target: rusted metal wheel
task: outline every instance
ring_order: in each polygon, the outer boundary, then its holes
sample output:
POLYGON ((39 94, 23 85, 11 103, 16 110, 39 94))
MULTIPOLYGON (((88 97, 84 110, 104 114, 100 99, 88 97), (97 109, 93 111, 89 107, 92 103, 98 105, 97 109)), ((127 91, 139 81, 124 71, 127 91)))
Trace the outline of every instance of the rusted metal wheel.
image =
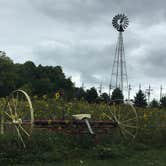
POLYGON ((125 139, 135 139, 137 135, 138 129, 138 116, 136 110, 133 105, 129 102, 118 102, 114 101, 113 100, 112 105, 108 105, 105 112, 105 116, 112 121, 116 123, 119 130, 122 135, 125 139))
POLYGON ((6 133, 14 134, 18 136, 19 140, 21 140, 23 147, 25 147, 24 138, 26 137, 30 137, 33 128, 34 122, 34 113, 31 100, 29 96, 25 91, 21 90, 14 90, 9 96, 7 100, 5 108, 3 113, 3 117, 1 121, 4 125, 4 132, 1 133, 8 134, 6 133))

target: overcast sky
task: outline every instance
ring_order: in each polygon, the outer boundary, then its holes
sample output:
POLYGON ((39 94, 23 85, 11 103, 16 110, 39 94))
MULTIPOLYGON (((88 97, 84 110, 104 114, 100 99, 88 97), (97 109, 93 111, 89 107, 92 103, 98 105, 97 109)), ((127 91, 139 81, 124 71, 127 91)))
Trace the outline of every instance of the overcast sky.
MULTIPOLYGON (((133 93, 138 90, 139 83, 142 83, 142 89, 147 89, 149 84, 156 91, 152 93, 152 97, 157 97, 161 83, 165 89, 166 87, 166 10, 165 8, 166 4, 165 0, 83 0, 0 0, 0 50, 4 51, 16 62, 22 63, 28 60, 34 61, 36 65, 41 64, 45 65, 62 66, 66 75, 71 77, 77 86, 81 86, 82 81, 86 87, 93 86, 99 87, 101 80, 106 91, 110 80, 113 60, 118 33, 112 26, 112 17, 119 13, 125 13, 128 17, 130 22, 129 26, 124 33, 124 42, 127 67, 129 83, 131 84, 133 93)), ((162 90, 165 94, 166 89, 162 90)))

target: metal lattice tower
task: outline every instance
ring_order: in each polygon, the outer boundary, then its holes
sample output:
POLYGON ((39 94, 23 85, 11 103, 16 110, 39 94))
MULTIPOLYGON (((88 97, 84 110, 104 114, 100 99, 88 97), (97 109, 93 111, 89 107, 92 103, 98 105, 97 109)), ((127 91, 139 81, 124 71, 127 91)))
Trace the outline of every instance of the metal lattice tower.
POLYGON ((111 79, 110 84, 110 89, 119 88, 123 93, 123 90, 127 88, 128 90, 128 83, 127 70, 126 65, 125 54, 123 40, 123 33, 124 31, 127 27, 129 23, 129 21, 127 17, 123 14, 119 14, 114 16, 112 22, 113 26, 118 32, 118 40, 116 46, 115 54, 113 63, 111 79))

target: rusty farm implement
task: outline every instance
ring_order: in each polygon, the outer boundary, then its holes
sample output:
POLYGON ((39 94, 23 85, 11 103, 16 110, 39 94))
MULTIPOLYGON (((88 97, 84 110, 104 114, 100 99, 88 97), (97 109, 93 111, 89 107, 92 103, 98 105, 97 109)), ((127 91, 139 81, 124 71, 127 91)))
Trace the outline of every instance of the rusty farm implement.
POLYGON ((93 119, 90 114, 79 114, 73 115, 71 119, 67 119, 59 120, 60 119, 53 120, 47 119, 49 120, 35 119, 34 116, 34 111, 31 100, 29 96, 25 91, 21 90, 14 90, 9 96, 6 101, 6 103, 1 113, 1 119, 0 124, 1 134, 13 133, 17 135, 19 139, 22 143, 24 147, 26 146, 24 140, 26 137, 30 137, 32 133, 34 128, 37 129, 45 129, 50 130, 56 132, 62 132, 66 134, 90 134, 95 135, 104 133, 108 133, 112 128, 118 128, 121 134, 126 138, 134 139, 137 135, 138 121, 137 113, 133 105, 128 102, 125 103, 119 102, 115 104, 105 104, 105 107, 103 109, 103 115, 105 116, 105 120, 99 120, 93 119))

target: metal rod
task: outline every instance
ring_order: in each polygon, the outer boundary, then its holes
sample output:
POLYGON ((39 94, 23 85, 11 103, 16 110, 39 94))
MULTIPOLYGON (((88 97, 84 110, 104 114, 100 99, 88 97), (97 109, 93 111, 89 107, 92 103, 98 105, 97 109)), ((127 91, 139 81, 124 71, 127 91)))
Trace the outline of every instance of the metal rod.
POLYGON ((88 120, 89 119, 84 119, 90 133, 90 134, 94 134, 94 133, 88 120))

